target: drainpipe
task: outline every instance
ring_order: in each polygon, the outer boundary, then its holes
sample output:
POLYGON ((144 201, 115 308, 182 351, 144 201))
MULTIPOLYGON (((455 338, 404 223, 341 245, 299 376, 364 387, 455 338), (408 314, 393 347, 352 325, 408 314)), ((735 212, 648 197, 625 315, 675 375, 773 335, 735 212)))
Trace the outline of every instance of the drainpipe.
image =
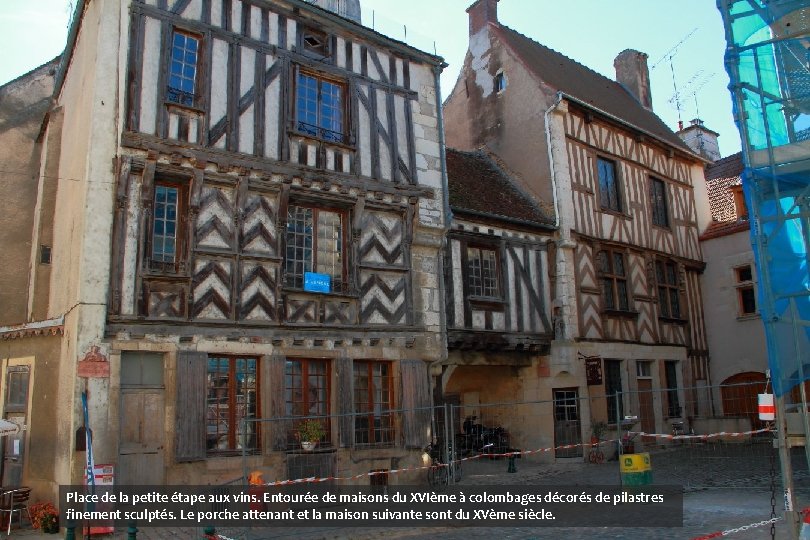
MULTIPOLYGON (((440 77, 444 64, 434 65, 434 72, 439 150, 442 185, 443 214, 444 219, 441 244, 437 256, 437 267, 439 278, 440 312, 441 356, 441 362, 447 360, 448 354, 448 335, 447 331, 446 302, 444 263, 444 255, 447 244, 447 234, 451 225, 452 215, 449 202, 449 190, 445 146, 445 139, 440 81, 440 77)), ((438 391, 442 392, 440 376, 438 391)))

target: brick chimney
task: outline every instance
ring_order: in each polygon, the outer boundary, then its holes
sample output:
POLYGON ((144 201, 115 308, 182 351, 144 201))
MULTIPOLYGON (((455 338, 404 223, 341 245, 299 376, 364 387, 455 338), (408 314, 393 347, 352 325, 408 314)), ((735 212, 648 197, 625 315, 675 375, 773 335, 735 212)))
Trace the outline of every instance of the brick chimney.
POLYGON ((497 2, 500 0, 478 0, 471 5, 466 10, 469 15, 469 35, 472 36, 476 34, 490 22, 498 22, 497 13, 497 2))
POLYGON ((617 56, 614 61, 614 67, 616 71, 616 81, 626 88, 639 102, 646 109, 653 111, 652 103, 649 73, 647 62, 648 55, 644 53, 630 49, 626 49, 617 56))

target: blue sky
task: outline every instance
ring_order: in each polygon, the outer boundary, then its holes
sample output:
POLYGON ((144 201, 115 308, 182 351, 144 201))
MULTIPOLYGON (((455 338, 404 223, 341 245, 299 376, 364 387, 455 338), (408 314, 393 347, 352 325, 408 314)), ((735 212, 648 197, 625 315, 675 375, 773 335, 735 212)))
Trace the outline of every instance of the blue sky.
MULTIPOLYGON (((731 115, 731 102, 723 59, 725 43, 721 17, 713 0, 546 0, 501 0, 498 6, 500 22, 572 58, 606 76, 614 79, 613 58, 627 47, 648 53, 655 112, 672 128, 676 129, 679 117, 685 123, 699 115, 708 127, 720 133, 720 149, 724 156, 740 150, 739 136, 731 115), (680 99, 673 99, 677 87, 680 99)), ((364 23, 370 26, 373 18, 375 29, 395 38, 406 41, 430 52, 434 50, 449 63, 442 77, 442 93, 445 98, 452 88, 466 52, 468 21, 465 10, 473 0, 361 0, 364 23)), ((0 50, 4 51, 0 63, 0 84, 7 82, 61 53, 65 40, 70 0, 0 0, 0 50)))

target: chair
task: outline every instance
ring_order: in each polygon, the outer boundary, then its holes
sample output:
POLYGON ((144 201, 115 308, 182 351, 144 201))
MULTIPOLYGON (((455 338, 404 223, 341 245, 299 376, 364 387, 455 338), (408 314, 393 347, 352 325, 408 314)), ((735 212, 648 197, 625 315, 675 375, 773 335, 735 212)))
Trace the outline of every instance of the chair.
POLYGON ((4 517, 8 513, 8 522, 7 535, 10 535, 10 530, 14 512, 18 512, 20 527, 22 526, 22 510, 26 512, 29 522, 32 521, 28 506, 31 489, 26 487, 20 487, 3 492, 0 504, 0 512, 4 517))

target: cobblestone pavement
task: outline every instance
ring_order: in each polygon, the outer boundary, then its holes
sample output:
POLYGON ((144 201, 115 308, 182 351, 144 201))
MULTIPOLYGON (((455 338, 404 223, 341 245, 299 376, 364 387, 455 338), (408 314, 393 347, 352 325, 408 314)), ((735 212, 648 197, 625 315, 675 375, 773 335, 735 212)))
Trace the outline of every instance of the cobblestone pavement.
MULTIPOLYGON (((684 485, 684 526, 680 528, 645 528, 471 527, 389 528, 299 528, 219 529, 218 533, 235 540, 295 539, 299 538, 333 540, 405 539, 410 540, 430 539, 467 540, 496 538, 500 540, 559 539, 574 540, 608 539, 689 539, 714 532, 743 526, 769 519, 771 515, 771 466, 774 470, 776 512, 780 517, 782 508, 779 464, 768 441, 750 444, 712 444, 678 447, 655 451, 651 455, 654 484, 684 485)), ((573 458, 553 465, 533 463, 529 460, 516 460, 517 473, 507 473, 507 460, 477 460, 465 462, 461 487, 474 485, 559 486, 617 485, 620 479, 618 463, 614 462, 592 465, 573 458)), ((792 460, 799 509, 810 505, 810 481, 803 449, 793 449, 792 460)), ((136 537, 140 540, 188 540, 203 538, 202 529, 142 528, 136 537)), ((766 526, 733 534, 727 537, 734 539, 770 538, 770 527, 766 526)), ((54 538, 50 535, 38 535, 31 531, 13 531, 12 536, 34 540, 54 538)), ((790 538, 783 521, 775 526, 775 539, 790 538)), ((125 530, 116 533, 115 538, 126 538, 125 530)))

